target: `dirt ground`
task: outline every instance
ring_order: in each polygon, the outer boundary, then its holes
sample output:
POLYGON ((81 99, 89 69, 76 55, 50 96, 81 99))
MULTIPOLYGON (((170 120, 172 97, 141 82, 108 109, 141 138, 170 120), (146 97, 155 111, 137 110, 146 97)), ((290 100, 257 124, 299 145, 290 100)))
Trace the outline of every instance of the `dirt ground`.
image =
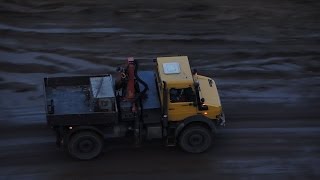
POLYGON ((100 178, 107 179, 212 179, 216 178, 231 179, 319 179, 320 151, 320 18, 320 2, 309 0, 242 0, 164 1, 137 1, 31 0, 0 0, 0 179, 85 179, 100 178), (141 148, 137 149, 130 145, 116 142, 108 143, 101 157, 95 160, 87 162, 75 161, 55 147, 53 132, 47 127, 44 111, 42 83, 43 77, 52 76, 111 73, 131 55, 138 59, 142 69, 152 69, 154 57, 173 55, 188 55, 193 68, 197 68, 199 73, 212 77, 216 81, 227 120, 227 126, 219 131, 211 150, 198 156, 181 152, 178 148, 165 148, 159 142, 147 143, 141 148))

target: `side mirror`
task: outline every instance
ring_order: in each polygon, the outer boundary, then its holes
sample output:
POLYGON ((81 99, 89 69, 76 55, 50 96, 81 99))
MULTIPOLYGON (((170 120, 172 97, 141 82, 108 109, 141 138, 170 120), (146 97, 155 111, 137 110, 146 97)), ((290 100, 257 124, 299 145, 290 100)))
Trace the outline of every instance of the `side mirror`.
POLYGON ((198 70, 197 69, 193 69, 192 72, 193 76, 194 75, 198 73, 198 70))
POLYGON ((207 105, 201 105, 201 110, 208 110, 209 109, 207 105))

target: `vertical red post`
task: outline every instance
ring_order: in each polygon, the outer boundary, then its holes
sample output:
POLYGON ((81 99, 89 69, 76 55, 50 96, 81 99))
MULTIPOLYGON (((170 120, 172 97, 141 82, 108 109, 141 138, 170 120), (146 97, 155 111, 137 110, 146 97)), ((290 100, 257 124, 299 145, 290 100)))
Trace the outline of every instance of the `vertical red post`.
MULTIPOLYGON (((128 60, 128 64, 127 71, 128 77, 127 90, 126 99, 128 99, 130 101, 134 100, 135 98, 135 66, 134 58, 133 57, 129 57, 128 60)), ((136 112, 137 110, 135 103, 133 101, 132 106, 132 112, 136 112)))
POLYGON ((128 60, 128 65, 127 70, 128 76, 127 91, 126 98, 129 100, 131 100, 135 98, 135 65, 133 57, 129 57, 128 60))

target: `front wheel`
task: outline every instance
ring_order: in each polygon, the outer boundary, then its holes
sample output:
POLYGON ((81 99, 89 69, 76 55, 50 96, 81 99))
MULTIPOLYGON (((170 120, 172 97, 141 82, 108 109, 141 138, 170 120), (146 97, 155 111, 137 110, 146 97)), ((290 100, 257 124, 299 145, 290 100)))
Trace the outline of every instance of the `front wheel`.
POLYGON ((213 136, 209 129, 205 127, 200 125, 195 125, 197 126, 190 126, 183 130, 179 137, 178 143, 182 150, 183 150, 190 153, 201 153, 207 150, 211 147, 213 140, 213 136))
POLYGON ((70 140, 68 144, 68 151, 70 155, 74 158, 81 160, 88 160, 92 159, 96 157, 101 153, 103 146, 103 139, 97 134, 93 132, 87 131, 83 131, 85 132, 80 132, 73 135, 70 140))

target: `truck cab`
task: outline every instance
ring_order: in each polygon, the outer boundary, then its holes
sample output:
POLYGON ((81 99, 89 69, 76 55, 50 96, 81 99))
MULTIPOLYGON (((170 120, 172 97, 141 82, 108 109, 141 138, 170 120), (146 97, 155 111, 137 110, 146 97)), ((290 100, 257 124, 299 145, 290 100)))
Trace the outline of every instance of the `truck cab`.
POLYGON ((196 116, 203 116, 209 119, 216 120, 220 120, 222 115, 222 108, 216 85, 213 79, 193 73, 192 72, 190 66, 189 61, 187 56, 179 56, 175 57, 161 57, 157 58, 157 65, 156 74, 159 91, 159 95, 161 100, 161 104, 167 108, 168 121, 178 122, 182 121, 189 117, 196 116), (167 93, 166 97, 163 96, 164 92, 167 93))

